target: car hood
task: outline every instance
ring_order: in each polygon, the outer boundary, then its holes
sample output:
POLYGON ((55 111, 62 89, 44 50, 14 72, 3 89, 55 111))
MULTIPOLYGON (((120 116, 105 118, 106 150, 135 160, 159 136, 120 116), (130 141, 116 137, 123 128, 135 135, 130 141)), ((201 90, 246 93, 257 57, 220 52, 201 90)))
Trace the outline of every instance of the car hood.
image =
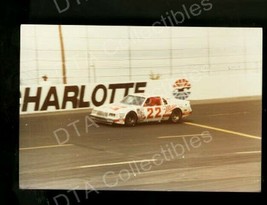
POLYGON ((112 104, 100 106, 101 107, 94 108, 94 110, 106 112, 111 113, 119 113, 124 111, 125 110, 138 107, 138 106, 131 105, 127 105, 122 103, 112 103, 112 104))

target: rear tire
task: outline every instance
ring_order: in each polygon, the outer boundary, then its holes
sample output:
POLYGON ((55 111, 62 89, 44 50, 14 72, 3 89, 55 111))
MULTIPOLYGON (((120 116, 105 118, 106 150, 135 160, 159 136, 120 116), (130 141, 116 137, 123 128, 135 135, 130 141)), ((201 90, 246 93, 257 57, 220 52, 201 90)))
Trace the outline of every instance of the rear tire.
POLYGON ((173 110, 173 111, 171 115, 169 120, 173 123, 178 123, 182 121, 182 114, 181 110, 177 109, 173 110))
POLYGON ((136 125, 137 121, 137 115, 133 112, 129 112, 131 113, 128 113, 125 119, 125 125, 129 127, 134 127, 136 125))

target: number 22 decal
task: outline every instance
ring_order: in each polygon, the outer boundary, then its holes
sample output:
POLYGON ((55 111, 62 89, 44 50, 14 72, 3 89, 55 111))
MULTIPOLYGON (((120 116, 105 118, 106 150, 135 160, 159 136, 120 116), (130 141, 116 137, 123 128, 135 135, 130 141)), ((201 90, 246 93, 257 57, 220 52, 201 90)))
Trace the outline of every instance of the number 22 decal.
POLYGON ((161 117, 160 112, 161 114, 161 108, 160 107, 156 107, 155 110, 156 113, 154 117, 153 115, 154 109, 152 108, 147 108, 148 113, 147 118, 160 118, 161 117))

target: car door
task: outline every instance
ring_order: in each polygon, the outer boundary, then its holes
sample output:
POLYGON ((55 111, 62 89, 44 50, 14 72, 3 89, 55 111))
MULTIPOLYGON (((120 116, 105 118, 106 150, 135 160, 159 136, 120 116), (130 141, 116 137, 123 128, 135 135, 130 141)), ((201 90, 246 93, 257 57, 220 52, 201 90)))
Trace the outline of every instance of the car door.
POLYGON ((144 109, 145 117, 146 117, 145 121, 149 122, 152 121, 161 121, 164 111, 165 113, 164 107, 166 107, 162 105, 162 101, 161 97, 156 96, 154 97, 147 98, 147 99, 144 105, 144 109))

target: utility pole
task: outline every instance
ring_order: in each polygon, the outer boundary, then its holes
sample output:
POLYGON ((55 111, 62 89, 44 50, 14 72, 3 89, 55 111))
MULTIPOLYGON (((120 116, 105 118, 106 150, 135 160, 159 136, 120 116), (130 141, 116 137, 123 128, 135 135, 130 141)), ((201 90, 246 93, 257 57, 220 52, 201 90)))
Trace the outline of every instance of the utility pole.
POLYGON ((87 38, 86 37, 87 41, 87 56, 86 61, 87 59, 88 73, 88 83, 91 83, 90 75, 91 76, 90 72, 91 68, 90 70, 91 64, 91 53, 89 53, 90 49, 90 41, 88 29, 89 29, 87 26, 86 30, 86 34, 87 38))
POLYGON ((247 43, 246 45, 247 41, 246 32, 245 31, 241 31, 243 32, 243 46, 244 52, 243 50, 244 53, 243 54, 244 68, 247 72, 248 65, 247 67, 247 43))
POLYGON ((37 79, 37 85, 41 84, 40 83, 39 78, 40 78, 39 73, 39 65, 38 61, 39 63, 38 52, 38 46, 37 33, 37 29, 35 25, 34 27, 34 32, 35 48, 35 57, 36 63, 35 61, 36 65, 37 79))
POLYGON ((211 50, 210 35, 210 28, 206 28, 207 36, 206 35, 207 41, 207 56, 208 60, 207 58, 208 62, 208 71, 210 75, 211 73, 211 61, 210 57, 211 59, 211 53, 210 55, 211 50))
POLYGON ((172 34, 172 29, 174 28, 170 27, 169 28, 169 33, 170 37, 169 35, 170 49, 170 75, 169 73, 171 79, 173 76, 173 47, 172 43, 173 45, 172 37, 173 39, 172 34))
POLYGON ((66 73, 65 59, 64 44, 63 40, 62 31, 61 25, 58 26, 59 31, 59 35, 60 43, 61 52, 62 68, 63 84, 67 84, 66 73))
POLYGON ((132 78, 132 69, 131 60, 132 56, 131 51, 131 34, 130 25, 128 28, 128 47, 129 45, 128 50, 129 65, 129 79, 131 82, 132 78))

